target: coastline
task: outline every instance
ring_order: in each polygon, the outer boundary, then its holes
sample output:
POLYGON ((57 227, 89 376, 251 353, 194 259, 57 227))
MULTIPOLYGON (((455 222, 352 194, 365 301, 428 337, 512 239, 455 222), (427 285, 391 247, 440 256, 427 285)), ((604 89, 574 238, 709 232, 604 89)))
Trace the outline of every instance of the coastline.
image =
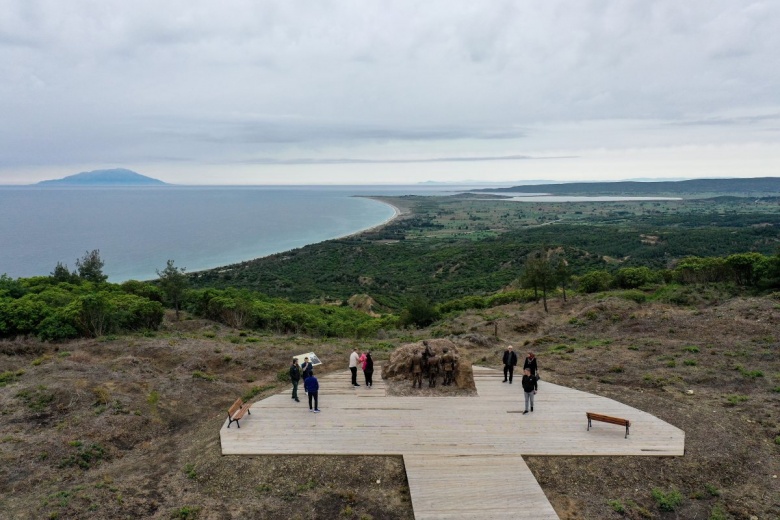
POLYGON ((354 197, 371 199, 391 207, 394 211, 393 215, 381 223, 359 231, 330 239, 328 240, 335 240, 354 237, 369 232, 375 231, 384 227, 391 223, 402 216, 409 214, 409 210, 400 208, 397 206, 377 196, 366 196, 358 195, 354 197))
MULTIPOLYGON (((353 195, 354 197, 371 199, 386 205, 393 209, 393 214, 383 222, 367 228, 343 235, 330 238, 317 242, 310 243, 299 247, 305 247, 333 240, 338 240, 355 237, 370 232, 375 231, 390 224, 397 219, 407 215, 411 213, 410 209, 401 207, 391 203, 379 196, 373 196, 353 195)), ((294 248, 228 264, 202 269, 191 271, 187 274, 197 276, 205 272, 212 271, 227 272, 251 262, 278 255, 284 254, 300 248, 294 248)))

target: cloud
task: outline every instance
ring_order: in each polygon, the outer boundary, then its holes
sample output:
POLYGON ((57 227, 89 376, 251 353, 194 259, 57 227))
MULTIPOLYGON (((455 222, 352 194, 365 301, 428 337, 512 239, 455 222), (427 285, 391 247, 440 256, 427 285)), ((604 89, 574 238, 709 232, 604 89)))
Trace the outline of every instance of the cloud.
POLYGON ((464 157, 445 157, 410 159, 362 159, 350 158, 322 159, 307 158, 285 159, 263 158, 248 159, 240 162, 250 164, 289 165, 315 165, 320 164, 324 165, 339 164, 407 164, 475 162, 510 161, 517 161, 563 159, 572 159, 576 156, 560 156, 538 157, 515 155, 509 155, 507 156, 486 156, 464 157))
POLYGON ((269 0, 233 0, 219 4, 206 0, 171 1, 7 0, 0 18, 0 114, 0 170, 35 165, 101 167, 107 162, 152 161, 161 169, 169 157, 199 164, 236 164, 261 155, 280 162, 306 156, 315 161, 346 157, 368 160, 423 158, 573 155, 595 149, 718 143, 775 142, 776 134, 765 129, 780 112, 780 70, 773 66, 780 43, 780 2, 598 0, 529 2, 502 1, 483 3, 447 0, 380 2, 269 0))

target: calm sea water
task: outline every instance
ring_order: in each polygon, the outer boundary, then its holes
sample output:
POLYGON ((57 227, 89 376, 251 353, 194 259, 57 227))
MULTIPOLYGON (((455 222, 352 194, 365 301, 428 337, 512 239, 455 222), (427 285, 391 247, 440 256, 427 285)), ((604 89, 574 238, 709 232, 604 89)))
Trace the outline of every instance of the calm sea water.
POLYGON ((189 271, 210 268, 268 255, 356 232, 380 224, 393 216, 393 208, 377 201, 353 196, 375 194, 402 194, 426 189, 411 187, 195 187, 93 188, 58 188, 4 187, 0 190, 0 272, 15 278, 49 274, 59 260, 74 269, 76 260, 88 250, 99 249, 105 264, 104 271, 114 283, 130 279, 153 279, 169 258, 189 271))

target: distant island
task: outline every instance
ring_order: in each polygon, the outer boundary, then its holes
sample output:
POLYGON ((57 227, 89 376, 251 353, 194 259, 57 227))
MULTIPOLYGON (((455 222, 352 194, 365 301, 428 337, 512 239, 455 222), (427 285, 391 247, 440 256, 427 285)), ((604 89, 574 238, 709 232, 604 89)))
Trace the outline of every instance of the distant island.
POLYGON ((760 178, 700 179, 677 181, 664 181, 648 182, 630 181, 608 182, 585 182, 527 185, 504 188, 476 189, 469 191, 476 192, 483 192, 487 191, 495 193, 516 194, 528 193, 572 196, 576 195, 595 196, 624 196, 661 195, 688 196, 693 195, 702 196, 748 194, 757 196, 780 193, 780 177, 766 177, 760 178))
POLYGON ((35 185, 39 186, 165 186, 167 183, 138 173, 127 169, 119 168, 83 172, 65 177, 66 178, 41 181, 35 185))

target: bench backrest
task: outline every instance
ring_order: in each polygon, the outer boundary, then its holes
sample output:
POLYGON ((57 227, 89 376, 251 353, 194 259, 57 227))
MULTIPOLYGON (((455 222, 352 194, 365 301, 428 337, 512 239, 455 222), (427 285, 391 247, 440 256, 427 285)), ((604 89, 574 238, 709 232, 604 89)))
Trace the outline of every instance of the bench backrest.
POLYGON ((233 405, 229 408, 228 413, 231 417, 239 410, 240 410, 244 403, 243 402, 241 398, 240 398, 235 401, 233 405))

